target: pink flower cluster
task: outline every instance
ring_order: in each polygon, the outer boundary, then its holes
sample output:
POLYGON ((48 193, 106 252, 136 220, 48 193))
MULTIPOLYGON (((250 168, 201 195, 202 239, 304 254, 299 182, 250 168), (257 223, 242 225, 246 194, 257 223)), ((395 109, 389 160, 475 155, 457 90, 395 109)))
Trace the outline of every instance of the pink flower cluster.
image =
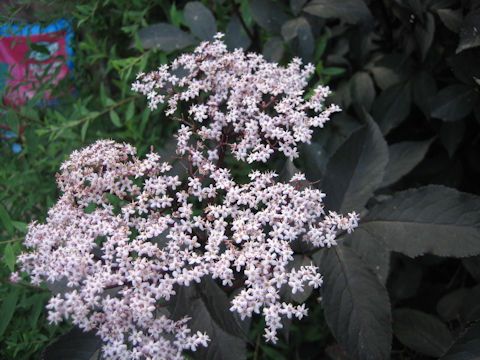
POLYGON ((143 159, 138 158, 134 146, 103 140, 74 153, 62 166, 57 181, 63 195, 49 212, 46 224, 32 223, 24 244, 33 251, 21 254, 18 260, 34 282, 67 280, 70 291, 53 297, 49 303, 49 320, 56 323, 67 317, 84 330, 96 329, 105 342, 103 352, 106 359, 180 359, 184 350, 194 351, 200 346, 206 346, 209 339, 205 333, 193 333, 187 326, 188 318, 173 322, 164 306, 176 296, 175 288, 201 282, 203 277, 211 277, 226 287, 242 280, 242 289, 232 300, 230 310, 245 318, 261 312, 266 320, 266 339, 275 342, 282 317, 302 319, 307 313, 305 306, 282 302, 279 289, 287 284, 293 292, 303 292, 305 286, 320 287, 323 279, 314 265, 287 270, 294 257, 290 242, 299 238, 320 247, 336 245, 335 238, 339 231, 352 231, 358 224, 357 214, 352 213, 345 217, 333 212, 325 213, 322 201, 325 194, 306 185, 304 174, 295 174, 289 183, 277 182, 275 173, 252 171, 246 184, 238 184, 228 169, 223 167, 223 158, 230 153, 240 160, 265 161, 275 149, 290 157, 298 156, 296 143, 310 140, 312 126, 321 126, 332 110, 323 110, 323 99, 328 93, 327 89, 316 90, 309 102, 301 98, 311 67, 300 71, 300 63, 296 60, 285 69, 265 62, 260 56, 236 51, 228 54, 223 43, 218 40, 212 43, 202 43, 193 54, 180 56, 172 67, 184 66, 190 74, 178 79, 164 68, 142 77, 133 87, 149 96, 151 108, 168 97, 169 114, 174 114, 180 101, 190 102, 188 116, 179 118, 183 123, 177 133, 177 153, 186 165, 185 179, 170 175, 171 166, 152 151, 143 159), (168 85, 176 85, 163 97, 159 89, 168 85), (309 110, 321 113, 309 118, 309 110), (273 106, 263 103, 266 96, 273 106))
POLYGON ((325 109, 324 100, 331 93, 328 87, 317 87, 307 102, 303 97, 308 78, 313 74, 315 67, 310 63, 302 69, 300 58, 295 58, 285 69, 275 63, 267 63, 262 56, 254 53, 245 54, 241 48, 229 53, 226 46, 221 40, 222 34, 218 34, 215 42, 204 42, 191 54, 184 54, 174 61, 171 67, 173 71, 180 69, 187 73, 182 78, 169 71, 168 65, 163 65, 156 71, 146 74, 139 74, 138 79, 132 86, 133 90, 148 96, 150 109, 156 109, 158 104, 168 100, 167 115, 175 115, 180 104, 187 106, 191 121, 198 129, 198 134, 204 142, 210 140, 217 142, 222 142, 222 128, 231 127, 233 136, 238 138, 231 146, 231 151, 237 159, 251 163, 257 161, 266 162, 275 149, 291 159, 298 157, 297 143, 310 143, 314 127, 323 127, 331 114, 341 110, 336 104, 325 109))

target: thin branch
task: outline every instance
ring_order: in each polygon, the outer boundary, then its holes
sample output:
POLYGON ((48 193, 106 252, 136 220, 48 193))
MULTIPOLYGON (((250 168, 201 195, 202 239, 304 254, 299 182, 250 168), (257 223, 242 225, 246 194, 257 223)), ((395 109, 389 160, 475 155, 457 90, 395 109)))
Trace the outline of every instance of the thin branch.
POLYGON ((256 343, 255 348, 254 355, 253 359, 256 360, 258 360, 260 346, 260 342, 261 338, 260 335, 257 335, 256 343))
POLYGON ((235 2, 235 0, 230 0, 231 3, 235 14, 236 14, 240 21, 249 38, 250 38, 252 42, 254 42, 254 38, 248 27, 244 21, 241 15, 237 5, 235 2))
POLYGON ((13 107, 7 106, 3 104, 0 104, 0 108, 8 111, 12 111, 18 116, 30 122, 34 122, 44 125, 46 124, 40 120, 30 117, 21 113, 20 110, 17 109, 13 107))
POLYGON ((24 237, 16 237, 18 238, 9 239, 11 240, 0 241, 0 244, 10 243, 20 241, 24 239, 24 237))
POLYGON ((56 128, 53 130, 59 130, 76 126, 87 121, 95 119, 122 105, 126 103, 134 100, 140 97, 142 95, 138 94, 122 100, 110 106, 98 113, 91 115, 85 117, 73 122, 67 124, 61 127, 56 128))
POLYGON ((27 288, 33 290, 41 292, 50 292, 50 290, 42 288, 27 284, 21 283, 15 283, 11 282, 8 278, 0 277, 0 280, 5 281, 15 286, 16 285, 27 288))

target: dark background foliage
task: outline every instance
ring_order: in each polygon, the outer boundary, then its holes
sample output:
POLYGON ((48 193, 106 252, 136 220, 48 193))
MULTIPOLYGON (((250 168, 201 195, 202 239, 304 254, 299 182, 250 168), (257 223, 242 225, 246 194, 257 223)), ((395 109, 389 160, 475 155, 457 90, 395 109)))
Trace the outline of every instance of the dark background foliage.
MULTIPOLYGON (((320 293, 309 289, 302 295, 283 292, 284 298, 307 303, 311 314, 300 322, 286 323, 281 341, 275 346, 262 341, 263 320, 254 317, 250 323, 239 322, 228 310, 228 299, 235 290, 224 291, 209 278, 200 285, 181 291, 168 311, 174 316, 192 315, 193 328, 206 329, 214 338, 207 351, 185 355, 192 358, 313 359, 474 359, 480 355, 479 305, 480 285, 480 99, 480 4, 473 0, 369 0, 289 0, 243 0, 190 2, 89 0, 80 2, 19 2, 5 8, 3 20, 47 22, 73 14, 75 75, 57 88, 62 100, 56 107, 38 106, 35 100, 20 108, 6 110, 0 121, 18 133, 20 126, 25 127, 20 137, 1 142, 0 193, 0 250, 3 254, 0 315, 0 357, 60 359, 70 350, 70 358, 87 359, 98 357, 98 342, 93 334, 70 332, 68 323, 56 328, 46 323, 44 305, 51 292, 62 291, 61 287, 33 288, 26 281, 14 286, 5 281, 22 246, 21 240, 29 220, 42 220, 57 196, 54 177, 60 163, 73 150, 104 136, 133 143, 142 154, 152 144, 167 156, 171 151, 170 137, 175 126, 157 111, 150 113, 143 100, 129 91, 136 72, 152 70, 220 31, 225 32, 227 45, 261 53, 269 60, 285 64, 295 55, 315 64, 317 70, 309 85, 328 84, 335 93, 330 99, 344 110, 314 136, 314 141, 302 148, 301 157, 291 164, 280 157, 275 164, 284 179, 300 168, 327 193, 327 209, 361 213, 361 225, 353 234, 341 236, 337 248, 316 251, 300 243, 292 243, 297 253, 292 267, 315 261, 326 278, 320 293), (10 151, 11 142, 20 142, 23 149, 17 156, 10 151), (71 82, 78 93, 74 96, 61 90, 71 82)), ((250 169, 234 167, 239 178, 250 169)))

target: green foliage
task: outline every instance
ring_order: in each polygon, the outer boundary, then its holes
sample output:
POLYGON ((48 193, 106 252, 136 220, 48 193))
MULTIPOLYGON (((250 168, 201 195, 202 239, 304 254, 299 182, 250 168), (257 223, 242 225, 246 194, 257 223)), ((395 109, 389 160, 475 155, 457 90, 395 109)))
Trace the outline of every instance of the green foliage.
POLYGON ((306 303, 310 310, 308 316, 300 321, 296 320, 290 321, 284 321, 284 328, 280 333, 280 338, 275 346, 265 342, 263 336, 265 324, 264 319, 253 318, 249 334, 249 349, 248 358, 265 360, 306 359, 317 359, 324 355, 329 349, 327 344, 331 343, 332 337, 324 319, 324 312, 318 292, 315 290, 306 303))
POLYGON ((0 271, 1 286, 0 287, 0 311, 2 315, 0 318, 0 341, 2 345, 0 349, 0 357, 7 359, 31 359, 40 358, 41 350, 63 332, 67 331, 72 327, 67 323, 59 326, 49 325, 46 320, 46 313, 44 308, 48 300, 51 296, 50 292, 44 288, 35 288, 27 284, 17 285, 9 285, 6 280, 14 265, 14 256, 20 251, 20 242, 16 241, 1 245, 5 264, 1 266, 0 271))
MULTIPOLYGON (((7 282, 10 272, 15 270, 15 257, 24 249, 21 243, 26 232, 26 223, 35 220, 43 221, 47 210, 58 196, 54 176, 61 163, 70 152, 86 145, 99 138, 111 138, 135 143, 140 152, 144 152, 151 144, 160 147, 171 133, 174 125, 145 108, 145 102, 130 91, 130 85, 137 72, 167 61, 167 54, 152 50, 139 51, 129 47, 133 34, 137 34, 139 28, 147 25, 148 14, 151 7, 147 1, 139 1, 119 3, 107 1, 92 1, 67 5, 50 9, 45 1, 40 7, 37 21, 51 22, 68 14, 74 14, 73 25, 75 32, 73 77, 62 80, 53 90, 53 95, 60 99, 56 106, 38 105, 46 89, 52 88, 52 82, 45 79, 34 98, 23 106, 11 108, 5 103, 0 104, 5 112, 0 121, 19 136, 0 142, 2 156, 0 171, 0 253, 3 261, 1 266, 0 309, 2 313, 0 325, 0 358, 11 359, 27 359, 40 358, 44 347, 70 328, 70 324, 56 326, 47 324, 45 306, 52 293, 47 289, 30 287, 25 277, 17 286, 7 282), (12 152, 11 147, 13 143, 21 144, 22 150, 17 154, 12 152)), ((161 18, 168 19, 169 13, 159 14, 161 18)))
MULTIPOLYGON (((478 355, 480 347, 478 341, 480 310, 477 303, 480 274, 479 196, 480 192, 480 109, 478 98, 480 73, 479 6, 475 1, 395 1, 387 6, 385 1, 263 0, 172 2, 90 0, 59 4, 56 8, 38 12, 39 21, 50 21, 72 13, 75 33, 75 76, 63 80, 52 93, 61 99, 55 107, 37 104, 52 81, 45 81, 34 98, 24 106, 12 109, 2 102, 2 122, 20 136, 0 142, 2 161, 0 169, 0 251, 2 255, 0 297, 0 358, 39 359, 44 348, 71 327, 47 325, 44 307, 51 293, 46 288, 32 288, 24 278, 19 286, 6 281, 15 264, 15 257, 24 249, 21 244, 29 221, 42 219, 58 195, 53 176, 68 153, 101 137, 131 142, 143 154, 152 144, 156 149, 168 144, 162 155, 167 161, 173 152, 169 140, 176 124, 145 107, 146 101, 129 90, 137 72, 152 70, 219 31, 226 32, 226 45, 263 53, 267 59, 285 64, 293 55, 314 63, 317 70, 309 85, 328 84, 336 92, 330 99, 344 110, 314 136, 314 142, 302 148, 302 157, 293 164, 279 159, 276 168, 286 178, 299 167, 326 192, 328 209, 361 212, 360 227, 352 234, 343 235, 337 248, 318 252, 297 243, 294 268, 313 259, 324 270, 323 308, 310 296, 310 315, 300 322, 284 324, 284 336, 275 347, 262 341, 263 321, 254 317, 251 324, 238 321, 228 310, 226 294, 212 279, 178 293, 177 307, 167 309, 178 316, 195 314, 193 329, 206 329, 214 340, 204 352, 188 354, 188 358, 304 359, 348 355, 357 359, 414 358, 433 356, 459 360, 465 352, 478 355), (22 151, 15 155, 10 149, 13 142, 21 143, 22 151), (327 323, 339 345, 335 344, 327 329, 327 323)), ((99 345, 74 333, 48 348, 48 358, 61 358, 73 343, 99 345)), ((8 24, 30 5, 28 1, 4 19, 8 24)), ((233 168, 237 178, 244 179, 249 168, 233 168)), ((282 291, 284 299, 304 300, 310 290, 300 298, 282 291)))

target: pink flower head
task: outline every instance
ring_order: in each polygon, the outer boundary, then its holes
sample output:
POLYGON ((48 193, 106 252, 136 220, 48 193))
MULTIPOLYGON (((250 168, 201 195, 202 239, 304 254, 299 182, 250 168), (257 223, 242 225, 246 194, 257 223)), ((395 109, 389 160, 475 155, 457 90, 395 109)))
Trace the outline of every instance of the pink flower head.
POLYGON ((171 174, 172 166, 152 151, 140 160, 134 147, 104 139, 72 154, 62 166, 56 180, 63 194, 49 213, 46 224, 32 223, 24 244, 33 251, 21 254, 18 259, 23 271, 29 272, 33 283, 65 280, 70 290, 51 299, 48 306, 50 321, 56 323, 67 317, 84 330, 95 329, 104 342, 103 355, 108 359, 181 358, 182 351, 208 345, 209 337, 200 331, 194 333, 187 327, 188 318, 173 321, 163 307, 177 295, 175 289, 201 282, 203 278, 210 277, 223 286, 233 286, 234 281, 243 280, 241 291, 232 299, 230 310, 245 318, 261 312, 266 320, 265 338, 275 343, 283 317, 300 319, 308 314, 304 306, 281 302, 280 289, 287 284, 293 293, 302 292, 306 286, 320 287, 323 279, 314 265, 291 269, 293 258, 292 241, 299 239, 319 247, 334 246, 338 231, 351 232, 359 223, 355 212, 345 217, 333 212, 325 213, 322 192, 303 183, 306 179, 302 173, 296 173, 288 183, 278 182, 276 173, 251 171, 248 183, 238 184, 223 162, 228 149, 238 161, 267 161, 275 149, 292 159, 298 156, 297 144, 310 141, 313 126, 322 126, 333 108, 323 109, 323 101, 329 92, 328 88, 318 88, 308 102, 302 97, 312 66, 303 67, 297 58, 285 68, 266 62, 260 55, 244 54, 242 49, 229 53, 220 39, 210 43, 204 42, 191 54, 181 55, 169 69, 165 64, 151 74, 140 74, 133 88, 147 95, 152 109, 161 101, 169 101, 168 114, 174 114, 180 101, 188 105, 188 116, 178 119, 183 122, 177 133, 177 154, 186 164, 184 178, 171 174), (184 77, 177 77, 170 71, 181 67, 188 72, 184 77))

